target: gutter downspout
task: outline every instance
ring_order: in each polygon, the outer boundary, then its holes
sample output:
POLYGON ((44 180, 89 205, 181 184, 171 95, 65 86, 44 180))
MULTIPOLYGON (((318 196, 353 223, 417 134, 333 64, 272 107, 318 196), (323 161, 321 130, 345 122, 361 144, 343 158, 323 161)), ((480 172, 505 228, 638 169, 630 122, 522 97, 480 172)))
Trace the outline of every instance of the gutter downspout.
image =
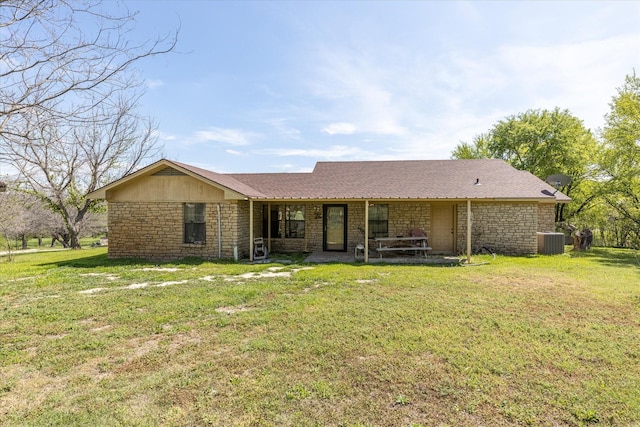
POLYGON ((219 202, 217 205, 217 216, 218 238, 218 259, 222 259, 222 238, 221 217, 221 205, 219 202))
POLYGON ((471 235, 471 228, 472 224, 471 217, 471 200, 467 198, 467 246, 467 264, 471 264, 471 246, 472 242, 471 235))

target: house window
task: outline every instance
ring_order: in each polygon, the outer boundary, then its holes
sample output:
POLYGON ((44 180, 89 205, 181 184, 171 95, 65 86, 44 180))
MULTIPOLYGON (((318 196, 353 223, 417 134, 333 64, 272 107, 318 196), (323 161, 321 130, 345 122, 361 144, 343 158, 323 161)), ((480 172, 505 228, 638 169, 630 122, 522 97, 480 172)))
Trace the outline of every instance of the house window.
POLYGON ((305 207, 302 205, 287 205, 285 208, 285 238, 305 238, 305 207))
POLYGON ((191 244, 204 244, 206 240, 205 203, 184 203, 183 207, 184 225, 184 243, 191 244))
POLYGON ((369 206, 368 229, 369 234, 368 238, 372 239, 378 237, 388 237, 388 205, 384 204, 377 205, 369 206))

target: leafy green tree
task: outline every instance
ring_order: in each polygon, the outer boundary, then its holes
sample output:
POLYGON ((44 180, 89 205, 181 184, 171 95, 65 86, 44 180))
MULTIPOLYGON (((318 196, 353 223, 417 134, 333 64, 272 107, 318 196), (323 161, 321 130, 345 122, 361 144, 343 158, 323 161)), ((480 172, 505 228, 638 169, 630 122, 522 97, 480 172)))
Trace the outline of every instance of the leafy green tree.
MULTIPOLYGON (((640 79, 634 71, 631 75, 626 76, 624 85, 618 89, 610 104, 610 112, 605 116, 606 124, 602 134, 605 145, 601 163, 602 172, 605 179, 603 197, 613 212, 618 221, 622 221, 627 225, 624 229, 633 233, 637 242, 640 238, 640 79)), ((623 246, 627 246, 624 241, 618 243, 623 246)))
POLYGON ((589 130, 585 128, 582 122, 568 111, 556 108, 552 110, 529 110, 523 113, 505 118, 494 125, 490 131, 475 138, 472 144, 463 143, 457 146, 453 153, 452 158, 497 158, 505 160, 517 169, 526 170, 544 180, 550 175, 561 173, 571 177, 571 182, 560 190, 568 196, 572 197, 573 201, 570 205, 557 205, 556 210, 556 222, 567 221, 588 207, 596 197, 591 188, 587 191, 586 187, 591 186, 595 177, 595 166, 600 145, 589 130))
POLYGON ((491 158, 492 156, 489 149, 489 145, 491 138, 490 134, 485 133, 475 136, 472 143, 461 142, 454 150, 452 153, 451 158, 456 159, 474 159, 491 158))

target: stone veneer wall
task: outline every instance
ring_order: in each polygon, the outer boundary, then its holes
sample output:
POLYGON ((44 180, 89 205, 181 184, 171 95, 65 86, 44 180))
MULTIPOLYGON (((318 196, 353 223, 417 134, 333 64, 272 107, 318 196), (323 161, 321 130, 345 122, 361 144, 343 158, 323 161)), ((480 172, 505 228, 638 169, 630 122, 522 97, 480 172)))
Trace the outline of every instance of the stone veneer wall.
MULTIPOLYGON (((234 242, 239 245, 239 256, 248 256, 248 237, 238 238, 238 230, 242 234, 244 230, 238 227, 238 217, 244 213, 244 207, 233 201, 220 203, 221 217, 222 253, 218 255, 217 203, 206 203, 206 243, 199 245, 183 244, 183 204, 179 202, 109 202, 108 209, 109 244, 108 248, 109 258, 123 258, 128 257, 155 260, 173 260, 191 256, 205 259, 232 258, 234 242)), ((245 221, 247 230, 246 236, 248 236, 248 221, 245 221)), ((248 201, 246 211, 248 216, 248 201)))
MULTIPOLYGON (((537 238, 539 209, 537 202, 509 202, 499 203, 471 202, 471 209, 473 217, 472 228, 472 252, 476 253, 486 246, 499 253, 512 255, 533 254, 537 253, 537 238)), ((467 208, 466 203, 460 203, 457 208, 457 245, 461 253, 466 253, 467 225, 467 208)))
MULTIPOLYGON (((231 230, 231 244, 232 256, 233 254, 233 248, 234 244, 237 245, 238 258, 242 258, 249 257, 250 245, 249 215, 250 211, 249 201, 231 201, 232 212, 229 218, 229 222, 235 225, 234 230, 231 230)), ((223 248, 223 253, 225 252, 223 248)))
MULTIPOLYGON (((196 245, 183 243, 183 211, 181 202, 109 202, 109 257, 114 258, 130 257, 157 260, 171 260, 192 256, 206 259, 233 258, 236 245, 239 258, 249 257, 249 201, 226 201, 221 203, 222 254, 218 254, 217 203, 206 203, 206 244, 196 245)), ((546 231, 553 223, 555 206, 532 203, 483 203, 473 202, 472 251, 477 252, 485 245, 498 252, 508 254, 528 254, 537 252, 536 231, 546 231)), ((389 204, 389 236, 408 236, 412 229, 419 228, 430 232, 431 203, 394 202, 389 204)), ((322 250, 323 225, 322 218, 323 203, 305 203, 305 239, 274 238, 271 242, 272 251, 311 251, 322 250)), ((347 251, 352 251, 356 245, 364 243, 364 202, 347 202, 347 251)), ((466 204, 460 203, 457 209, 457 246, 463 253, 466 249, 466 204)), ((262 203, 254 203, 254 237, 262 236, 262 203)), ((370 248, 375 248, 375 242, 370 240, 370 248)))
POLYGON ((538 232, 556 232, 555 221, 555 204, 549 203, 542 203, 538 205, 538 232))
POLYGON ((431 203, 416 203, 404 202, 402 203, 389 203, 389 236, 410 236, 411 231, 417 228, 422 230, 428 234, 430 230, 431 210, 431 203))

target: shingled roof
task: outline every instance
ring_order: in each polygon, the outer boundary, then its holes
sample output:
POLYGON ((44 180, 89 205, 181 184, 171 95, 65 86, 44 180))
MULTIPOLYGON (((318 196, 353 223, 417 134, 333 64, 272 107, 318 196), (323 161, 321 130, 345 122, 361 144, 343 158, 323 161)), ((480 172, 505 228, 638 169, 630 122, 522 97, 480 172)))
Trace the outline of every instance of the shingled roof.
POLYGON ((436 199, 514 199, 544 200, 558 202, 569 202, 569 198, 529 172, 517 170, 502 160, 492 159, 477 159, 473 160, 430 160, 331 162, 318 162, 311 173, 295 173, 229 174, 229 176, 257 190, 268 199, 436 199))
POLYGON ((207 180, 215 183, 221 186, 246 196, 252 198, 265 198, 267 196, 255 188, 243 182, 237 180, 231 175, 218 173, 179 162, 170 162, 181 167, 207 180))
POLYGON ((90 196, 104 199, 106 190, 163 166, 171 166, 244 197, 256 200, 361 200, 453 199, 492 200, 536 200, 546 202, 566 203, 571 199, 529 172, 517 170, 504 161, 495 159, 449 160, 365 161, 339 162, 318 162, 311 173, 279 173, 229 174, 218 173, 183 163, 163 159, 143 169, 93 192, 90 196))

